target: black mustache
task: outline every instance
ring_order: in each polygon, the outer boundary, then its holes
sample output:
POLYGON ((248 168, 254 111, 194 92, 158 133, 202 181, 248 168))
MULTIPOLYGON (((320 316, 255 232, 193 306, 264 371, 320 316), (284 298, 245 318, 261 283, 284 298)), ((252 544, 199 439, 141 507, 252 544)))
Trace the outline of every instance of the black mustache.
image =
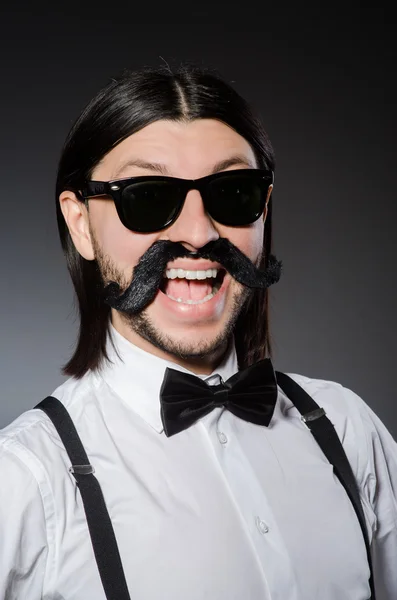
POLYGON ((194 253, 187 250, 182 244, 163 240, 157 241, 144 253, 133 271, 133 277, 131 283, 122 294, 119 285, 115 282, 111 282, 104 288, 104 301, 116 310, 132 314, 138 313, 153 301, 162 283, 167 264, 175 259, 186 257, 207 259, 220 264, 226 269, 233 278, 243 285, 252 288, 265 289, 278 281, 281 275, 282 264, 273 254, 269 255, 267 268, 263 270, 258 269, 247 256, 246 256, 226 238, 221 238, 217 240, 210 242, 194 253))

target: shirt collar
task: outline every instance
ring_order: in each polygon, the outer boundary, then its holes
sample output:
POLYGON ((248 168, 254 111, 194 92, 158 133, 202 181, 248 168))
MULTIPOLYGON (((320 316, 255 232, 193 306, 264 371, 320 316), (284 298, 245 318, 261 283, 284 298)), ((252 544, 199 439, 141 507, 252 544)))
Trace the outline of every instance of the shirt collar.
POLYGON ((145 351, 134 345, 116 331, 114 327, 110 325, 110 332, 108 337, 106 350, 109 358, 99 372, 99 375, 127 405, 160 434, 163 430, 163 426, 160 413, 160 405, 159 394, 166 368, 170 368, 195 375, 206 381, 211 385, 219 383, 221 378, 224 382, 238 371, 237 356, 233 342, 222 361, 210 375, 198 375, 177 364, 158 357, 145 351))

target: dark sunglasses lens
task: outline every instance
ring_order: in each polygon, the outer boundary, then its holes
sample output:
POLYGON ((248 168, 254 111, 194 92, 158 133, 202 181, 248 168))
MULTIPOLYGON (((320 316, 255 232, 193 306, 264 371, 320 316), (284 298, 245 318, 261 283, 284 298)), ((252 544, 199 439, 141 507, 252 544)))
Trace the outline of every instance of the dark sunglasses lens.
POLYGON ((148 182, 135 182, 125 187, 122 193, 122 210, 124 224, 130 229, 134 231, 148 233, 158 231, 168 226, 175 218, 179 212, 184 192, 173 182, 168 182, 163 180, 148 182))
POLYGON ((215 179, 209 183, 208 211, 212 217, 221 224, 233 226, 242 226, 255 222, 262 214, 264 209, 269 183, 256 176, 239 174, 236 172, 215 179))

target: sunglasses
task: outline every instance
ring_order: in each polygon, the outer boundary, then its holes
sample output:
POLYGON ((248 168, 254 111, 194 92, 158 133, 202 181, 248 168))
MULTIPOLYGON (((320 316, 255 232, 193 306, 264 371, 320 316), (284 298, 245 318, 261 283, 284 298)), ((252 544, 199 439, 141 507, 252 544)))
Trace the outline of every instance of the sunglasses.
POLYGON ((272 171, 257 169, 238 169, 214 174, 195 180, 188 180, 179 178, 162 176, 142 176, 105 182, 88 180, 79 192, 83 200, 98 196, 110 196, 114 201, 119 218, 125 227, 135 232, 150 233, 161 231, 175 222, 182 210, 188 192, 194 189, 200 192, 206 212, 218 223, 228 226, 243 226, 253 223, 263 214, 269 189, 274 179, 272 171))

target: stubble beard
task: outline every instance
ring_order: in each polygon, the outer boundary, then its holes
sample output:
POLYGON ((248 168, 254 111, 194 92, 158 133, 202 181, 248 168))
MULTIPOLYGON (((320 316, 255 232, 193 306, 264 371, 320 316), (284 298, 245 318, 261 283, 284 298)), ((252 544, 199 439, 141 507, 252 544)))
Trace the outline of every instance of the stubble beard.
POLYGON ((176 340, 155 326, 148 313, 148 309, 143 310, 139 315, 132 315, 120 313, 121 318, 132 330, 154 346, 162 351, 184 360, 202 360, 222 355, 226 350, 231 340, 236 323, 245 302, 250 292, 241 286, 240 289, 234 294, 232 306, 227 320, 221 331, 212 337, 208 337, 199 341, 192 342, 176 340))
MULTIPOLYGON (((176 340, 170 335, 158 328, 148 314, 149 307, 137 314, 131 314, 119 311, 120 318, 127 327, 136 334, 159 350, 183 360, 207 360, 211 357, 221 356, 226 350, 231 340, 237 320, 246 302, 253 292, 235 281, 237 290, 233 293, 232 306, 228 317, 222 330, 211 338, 207 338, 194 342, 176 340)), ((130 283, 110 258, 104 254, 91 230, 96 261, 104 285, 112 281, 118 283, 121 290, 125 290, 130 283)))

